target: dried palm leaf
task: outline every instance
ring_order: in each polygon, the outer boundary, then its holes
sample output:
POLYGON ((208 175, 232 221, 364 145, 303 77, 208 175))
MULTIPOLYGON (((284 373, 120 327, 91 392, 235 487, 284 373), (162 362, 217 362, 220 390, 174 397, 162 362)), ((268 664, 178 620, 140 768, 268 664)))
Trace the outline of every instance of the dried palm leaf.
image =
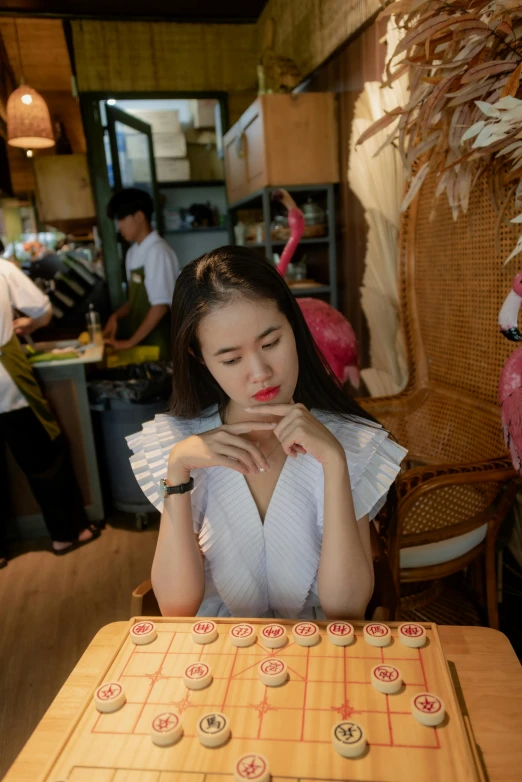
MULTIPOLYGON (((513 0, 396 0, 387 4, 380 17, 392 17, 403 34, 402 40, 395 40, 394 54, 387 58, 385 79, 391 85, 399 68, 402 79, 407 67, 411 96, 395 107, 393 116, 386 115, 365 130, 358 143, 366 142, 398 117, 398 121, 379 148, 383 153, 396 142, 410 187, 401 207, 407 208, 428 170, 440 172, 437 194, 445 193, 454 217, 467 211, 470 194, 479 176, 488 175, 492 200, 499 212, 497 231, 501 228, 507 208, 506 193, 522 206, 522 87, 522 2, 513 0), (413 167, 420 157, 422 164, 414 174, 413 167)), ((522 251, 518 244, 509 259, 522 251)))

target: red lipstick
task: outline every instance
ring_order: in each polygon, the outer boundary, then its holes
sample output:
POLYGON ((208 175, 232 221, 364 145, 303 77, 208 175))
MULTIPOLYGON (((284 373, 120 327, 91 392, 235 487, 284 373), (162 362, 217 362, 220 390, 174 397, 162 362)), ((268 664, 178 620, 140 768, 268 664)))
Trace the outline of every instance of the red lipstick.
POLYGON ((260 402, 269 402, 276 398, 280 390, 280 385, 275 387, 266 388, 261 390, 256 394, 254 396, 255 399, 260 402))

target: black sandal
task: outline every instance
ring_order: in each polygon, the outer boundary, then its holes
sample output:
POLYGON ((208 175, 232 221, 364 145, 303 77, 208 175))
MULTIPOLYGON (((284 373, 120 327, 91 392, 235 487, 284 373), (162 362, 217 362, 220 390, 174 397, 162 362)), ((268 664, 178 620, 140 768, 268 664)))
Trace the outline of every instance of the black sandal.
POLYGON ((90 530, 92 536, 86 540, 82 541, 78 540, 74 541, 71 545, 65 548, 57 550, 52 547, 52 553, 57 556, 61 556, 66 554, 79 548, 90 543, 101 536, 101 531, 91 524, 90 523, 86 529, 90 530))

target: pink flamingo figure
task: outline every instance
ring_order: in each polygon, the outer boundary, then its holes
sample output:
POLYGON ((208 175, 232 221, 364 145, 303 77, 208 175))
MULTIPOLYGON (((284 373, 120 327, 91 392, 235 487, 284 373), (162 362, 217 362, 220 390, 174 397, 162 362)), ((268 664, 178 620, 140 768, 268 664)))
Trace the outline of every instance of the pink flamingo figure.
MULTIPOLYGON (((298 298, 297 300, 309 328, 322 353, 338 380, 343 384, 348 380, 356 390, 360 385, 360 371, 356 339, 353 329, 345 317, 337 310, 322 300, 313 298, 298 298)), ((299 243, 304 229, 304 217, 287 191, 280 189, 273 193, 273 199, 281 201, 288 211, 288 221, 291 235, 283 250, 279 264, 277 268, 283 277, 299 243)))
MULTIPOLYGON (((522 346, 511 354, 501 372, 499 383, 499 398, 504 436, 515 469, 522 474, 522 346)), ((522 335, 518 327, 518 314, 522 301, 522 272, 518 272, 513 282, 512 289, 506 298, 500 311, 498 320, 501 332, 510 341, 522 341, 522 335)))

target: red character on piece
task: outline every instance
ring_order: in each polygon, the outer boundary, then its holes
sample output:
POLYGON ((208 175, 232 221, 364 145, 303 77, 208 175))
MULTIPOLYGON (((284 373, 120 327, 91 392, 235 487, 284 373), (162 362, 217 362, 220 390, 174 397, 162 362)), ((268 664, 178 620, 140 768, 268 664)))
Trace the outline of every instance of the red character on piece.
POLYGON ((440 710, 441 705, 439 700, 435 696, 423 695, 415 699, 415 706, 421 711, 428 713, 435 713, 440 710))
POLYGON ((133 628, 133 633, 137 635, 140 635, 148 633, 152 630, 152 626, 149 622, 145 622, 135 625, 133 628))
POLYGON ((235 637, 239 637, 241 638, 249 636, 252 632, 251 628, 245 625, 239 625, 234 627, 231 634, 235 637))
POLYGON ((121 691, 121 687, 118 685, 114 685, 110 684, 103 687, 99 688, 98 693, 99 698, 108 700, 117 696, 121 691))
POLYGON ((263 673, 272 674, 276 674, 280 673, 283 669, 283 663, 276 659, 274 659, 265 661, 262 665, 262 669, 263 673))
POLYGON ((398 672, 395 668, 391 667, 383 666, 379 666, 375 671, 376 677, 383 681, 395 681, 398 676, 398 672))
POLYGON ((303 624, 297 626, 296 629, 297 634, 300 635, 304 636, 308 636, 314 633, 315 629, 310 625, 303 624))
POLYGON ((204 634, 212 632, 214 628, 214 624, 210 622, 199 622, 194 627, 194 632, 200 634, 204 634))
POLYGON ((261 776, 265 770, 265 765, 260 757, 254 755, 245 757, 242 759, 238 768, 240 775, 247 779, 255 779, 261 776))
POLYGON ((367 631, 370 635, 375 636, 384 636, 387 632, 387 628, 382 625, 373 624, 367 626, 367 631))
POLYGON ((401 632, 406 635, 412 637, 416 637, 422 634, 422 628, 417 625, 406 625, 401 628, 401 632))
POLYGON ((264 636, 269 638, 271 637, 275 638, 281 636, 283 632, 283 628, 276 626, 269 626, 264 628, 262 632, 264 636))
POLYGON ((179 718, 175 714, 171 713, 165 713, 155 718, 153 722, 153 728, 157 731, 166 731, 176 726, 179 722, 179 718))
POLYGON ((347 634, 349 634, 350 630, 349 626, 345 624, 333 624, 330 630, 332 634, 337 635, 343 636, 347 634))
POLYGON ((197 679, 205 676, 208 671, 207 665, 202 664, 192 664, 187 670, 187 675, 191 678, 197 679))

